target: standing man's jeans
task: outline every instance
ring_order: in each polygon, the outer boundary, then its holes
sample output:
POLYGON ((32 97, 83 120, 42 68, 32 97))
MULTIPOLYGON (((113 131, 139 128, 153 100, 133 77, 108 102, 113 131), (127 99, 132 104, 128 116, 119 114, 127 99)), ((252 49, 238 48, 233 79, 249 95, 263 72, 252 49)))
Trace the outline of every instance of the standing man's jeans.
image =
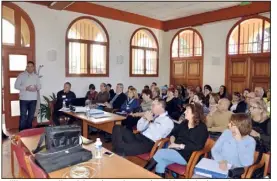
POLYGON ((19 131, 26 129, 28 129, 32 128, 32 121, 34 120, 34 116, 36 108, 37 100, 20 100, 20 118, 19 127, 19 131))

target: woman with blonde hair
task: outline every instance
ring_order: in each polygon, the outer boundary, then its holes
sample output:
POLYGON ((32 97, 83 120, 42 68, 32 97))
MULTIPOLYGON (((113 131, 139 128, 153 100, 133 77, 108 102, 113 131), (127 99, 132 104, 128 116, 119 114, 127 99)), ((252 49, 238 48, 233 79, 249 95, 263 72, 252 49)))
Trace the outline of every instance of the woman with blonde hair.
POLYGON ((253 128, 250 134, 252 136, 260 143, 262 142, 263 146, 265 146, 266 150, 269 151, 270 151, 271 143, 271 122, 269 117, 268 116, 267 111, 267 107, 266 103, 262 100, 258 99, 254 99, 250 101, 250 107, 249 109, 252 120, 252 124, 253 128))
POLYGON ((128 93, 128 97, 127 99, 121 107, 121 112, 131 113, 132 112, 136 109, 139 108, 140 104, 139 102, 137 90, 133 87, 131 87, 130 89, 129 87, 128 93))

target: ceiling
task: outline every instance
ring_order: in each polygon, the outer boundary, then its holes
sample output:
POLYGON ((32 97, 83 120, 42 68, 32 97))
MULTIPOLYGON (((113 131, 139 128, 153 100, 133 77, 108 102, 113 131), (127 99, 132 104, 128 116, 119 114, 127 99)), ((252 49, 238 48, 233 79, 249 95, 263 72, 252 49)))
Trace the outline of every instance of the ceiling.
POLYGON ((92 2, 92 3, 112 8, 125 11, 132 13, 141 15, 163 21, 171 20, 174 19, 188 16, 197 14, 229 7, 238 5, 241 2, 190 2, 186 1, 188 2, 92 2))

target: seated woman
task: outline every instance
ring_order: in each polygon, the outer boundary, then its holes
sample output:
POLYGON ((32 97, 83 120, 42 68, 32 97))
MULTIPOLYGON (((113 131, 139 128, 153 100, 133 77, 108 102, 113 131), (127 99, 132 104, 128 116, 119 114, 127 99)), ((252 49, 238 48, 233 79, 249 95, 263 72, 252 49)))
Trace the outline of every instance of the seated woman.
POLYGON ((218 93, 220 97, 220 99, 224 98, 228 98, 227 90, 226 86, 222 85, 221 85, 218 93))
POLYGON ((254 161, 255 146, 256 146, 255 140, 249 135, 252 129, 251 120, 247 114, 243 113, 239 113, 237 114, 233 114, 230 119, 229 126, 228 124, 229 129, 225 130, 219 138, 215 144, 211 151, 213 159, 219 162, 219 167, 223 170, 227 170, 227 164, 231 164, 233 168, 242 167, 246 167, 252 165, 254 161))
POLYGON ((160 97, 160 89, 157 87, 153 87, 152 90, 152 100, 159 99, 160 97))
POLYGON ((162 176, 160 177, 165 177, 165 170, 167 166, 171 164, 176 163, 183 165, 187 164, 193 152, 203 149, 207 140, 208 136, 208 131, 205 123, 203 122, 205 121, 203 113, 203 109, 200 104, 194 103, 195 104, 190 104, 186 106, 185 116, 186 120, 176 127, 173 129, 170 139, 170 144, 168 148, 158 150, 152 159, 146 164, 145 168, 148 170, 153 170, 156 166, 156 174, 162 176))
POLYGON ((197 93, 202 93, 202 87, 200 86, 196 86, 196 90, 195 88, 196 92, 197 93))
POLYGON ((195 94, 193 100, 194 103, 198 103, 203 107, 203 111, 205 116, 209 113, 209 109, 207 108, 205 104, 203 104, 204 98, 205 98, 203 93, 199 92, 195 94))
POLYGON ((218 94, 216 93, 212 93, 210 94, 209 105, 209 114, 211 115, 217 110, 217 106, 220 98, 218 94))
POLYGON ((184 103, 185 104, 189 104, 193 102, 194 94, 195 96, 196 92, 193 88, 188 88, 187 90, 188 96, 184 103))
POLYGON ((212 89, 210 85, 205 85, 204 88, 204 94, 205 98, 203 102, 206 106, 207 107, 209 107, 209 101, 211 92, 212 94, 212 89))
POLYGON ((86 94, 85 98, 90 101, 94 101, 95 100, 98 93, 99 92, 95 91, 95 87, 94 84, 90 84, 89 86, 89 90, 86 94))
POLYGON ((167 97, 167 93, 168 89, 167 86, 163 86, 162 88, 161 86, 161 90, 162 94, 161 92, 161 97, 162 99, 166 99, 167 97))
POLYGON ((139 108, 140 105, 138 97, 137 91, 134 87, 130 87, 128 91, 128 95, 127 99, 122 105, 120 109, 121 112, 129 113, 128 114, 133 112, 134 111, 139 108))
POLYGON ((131 130, 133 130, 133 127, 137 125, 138 120, 146 113, 144 112, 151 111, 151 107, 153 100, 151 99, 152 93, 150 89, 144 89, 142 92, 142 98, 143 100, 140 106, 141 108, 141 109, 137 111, 141 111, 143 112, 130 113, 125 120, 124 120, 120 123, 127 128, 131 130))
POLYGON ((175 89, 173 88, 169 88, 167 91, 167 98, 165 99, 166 101, 166 111, 167 111, 169 116, 173 119, 178 120, 181 114, 181 108, 180 110, 178 99, 175 97, 174 96, 175 89))
POLYGON ((264 152, 266 152, 270 151, 271 145, 271 124, 270 117, 268 117, 267 112, 267 107, 266 103, 262 100, 258 99, 254 99, 250 101, 250 112, 252 120, 252 126, 253 128, 250 134, 252 136, 256 139, 257 143, 262 144, 261 146, 264 146, 264 152))
POLYGON ((232 101, 230 106, 229 109, 229 110, 234 113, 245 113, 247 108, 247 105, 243 99, 242 101, 241 94, 238 92, 234 92, 232 97, 232 101))

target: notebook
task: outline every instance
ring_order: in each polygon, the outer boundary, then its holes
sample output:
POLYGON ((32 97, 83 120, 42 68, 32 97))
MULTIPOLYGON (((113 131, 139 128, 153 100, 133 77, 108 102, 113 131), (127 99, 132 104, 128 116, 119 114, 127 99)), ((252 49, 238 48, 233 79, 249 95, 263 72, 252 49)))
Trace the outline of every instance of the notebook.
POLYGON ((203 158, 201 160, 196 166, 194 170, 194 172, 197 176, 198 175, 210 178, 227 178, 228 176, 228 170, 233 166, 230 164, 227 165, 228 169, 226 170, 221 170, 219 167, 219 163, 216 161, 211 159, 203 158))

